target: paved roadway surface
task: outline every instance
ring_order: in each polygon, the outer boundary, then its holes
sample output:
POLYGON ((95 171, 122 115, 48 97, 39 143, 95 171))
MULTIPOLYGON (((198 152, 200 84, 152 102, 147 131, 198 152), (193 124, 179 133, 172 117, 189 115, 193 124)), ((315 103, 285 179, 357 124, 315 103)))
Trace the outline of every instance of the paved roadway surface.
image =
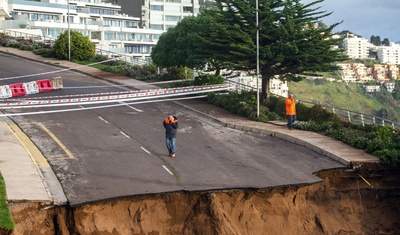
MULTIPOLYGON (((353 163, 366 162, 376 162, 377 158, 324 136, 315 133, 296 130, 290 131, 280 124, 262 123, 253 122, 229 113, 199 100, 187 100, 176 102, 165 102, 154 104, 126 105, 109 109, 86 110, 90 105, 79 106, 83 111, 58 113, 28 116, 0 117, 4 125, 0 125, 0 147, 5 150, 0 153, 0 168, 7 185, 8 200, 31 200, 76 205, 88 202, 132 195, 168 192, 184 190, 197 191, 237 188, 262 188, 292 184, 307 184, 321 181, 311 173, 321 170, 349 166, 353 163), (165 153, 162 119, 171 112, 178 116, 181 124, 178 135, 178 153, 176 158, 170 158, 165 153)), ((81 72, 118 84, 124 84, 136 89, 146 89, 155 87, 129 78, 103 72, 87 67, 80 67, 81 72)), ((0 50, 20 55, 31 60, 45 60, 49 63, 71 68, 76 68, 80 66, 66 61, 47 60, 28 52, 0 47, 0 50)), ((78 84, 83 79, 69 79, 70 74, 66 73, 64 85, 78 84)), ((86 85, 97 85, 102 83, 84 75, 86 85)), ((4 77, 15 76, 11 68, 4 77)), ((69 92, 65 87, 60 93, 69 92)))

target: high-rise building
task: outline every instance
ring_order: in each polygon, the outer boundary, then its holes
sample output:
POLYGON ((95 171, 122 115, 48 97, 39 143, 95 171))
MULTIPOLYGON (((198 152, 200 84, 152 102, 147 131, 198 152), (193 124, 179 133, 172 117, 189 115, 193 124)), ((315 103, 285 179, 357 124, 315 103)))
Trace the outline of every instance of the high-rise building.
POLYGON ((173 27, 182 19, 187 16, 194 16, 198 14, 200 7, 199 0, 144 0, 139 3, 139 2, 128 0, 118 0, 118 4, 121 5, 122 10, 121 11, 125 13, 131 14, 134 16, 139 16, 138 11, 140 8, 141 14, 141 20, 142 26, 146 28, 165 31, 169 28, 173 27))
POLYGON ((399 65, 400 63, 400 45, 398 44, 392 43, 391 42, 389 46, 381 46, 377 47, 377 59, 378 59, 380 63, 391 64, 395 64, 399 65))
POLYGON ((369 56, 369 49, 372 45, 373 44, 369 43, 367 39, 356 37, 348 37, 343 40, 343 45, 344 49, 349 57, 351 58, 360 59, 367 59, 369 56))

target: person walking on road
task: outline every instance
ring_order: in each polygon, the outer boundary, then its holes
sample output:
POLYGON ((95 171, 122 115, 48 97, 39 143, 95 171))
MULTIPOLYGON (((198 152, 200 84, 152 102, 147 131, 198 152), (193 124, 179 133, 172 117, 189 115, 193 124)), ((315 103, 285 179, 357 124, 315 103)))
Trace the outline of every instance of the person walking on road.
POLYGON ((296 117, 296 102, 294 98, 293 94, 290 93, 285 101, 286 109, 286 115, 288 119, 288 121, 287 125, 290 130, 292 130, 293 126, 294 121, 295 123, 296 117))
POLYGON ((176 137, 178 126, 179 126, 177 117, 173 116, 174 115, 170 115, 164 120, 163 125, 166 131, 166 146, 169 152, 169 156, 174 157, 175 157, 176 149, 176 137))

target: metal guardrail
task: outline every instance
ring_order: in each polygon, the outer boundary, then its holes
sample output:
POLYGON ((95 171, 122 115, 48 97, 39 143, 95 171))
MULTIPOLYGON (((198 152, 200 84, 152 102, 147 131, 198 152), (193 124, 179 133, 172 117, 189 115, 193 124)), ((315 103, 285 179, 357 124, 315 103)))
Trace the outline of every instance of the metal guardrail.
MULTIPOLYGON (((375 125, 387 126, 388 124, 394 128, 400 129, 400 123, 395 122, 381 117, 371 115, 349 110, 322 104, 307 101, 297 100, 298 103, 306 104, 310 106, 319 105, 341 117, 350 122, 362 125, 363 126, 372 124, 375 125)), ((240 92, 241 90, 252 91, 256 91, 257 89, 251 86, 245 85, 238 82, 232 81, 230 79, 229 83, 234 85, 237 88, 233 89, 237 92, 240 92)))
POLYGON ((116 58, 119 60, 124 61, 132 65, 138 65, 142 66, 143 65, 147 65, 151 63, 151 60, 145 58, 145 59, 133 56, 128 56, 130 55, 115 52, 107 51, 108 50, 98 49, 96 47, 96 55, 102 55, 106 56, 110 59, 112 58, 116 58))
MULTIPOLYGON (((381 117, 371 115, 349 110, 322 104, 318 104, 335 114, 353 123, 360 124, 363 126, 372 124, 375 125, 387 126, 388 125, 392 126, 394 128, 400 129, 400 123, 395 122, 381 117)), ((298 100, 299 103, 303 103, 312 106, 317 104, 312 102, 298 100)))
POLYGON ((55 39, 50 37, 43 36, 24 32, 15 31, 7 29, 0 29, 0 33, 6 34, 7 35, 11 37, 27 39, 31 39, 32 41, 36 41, 46 43, 53 43, 55 39))

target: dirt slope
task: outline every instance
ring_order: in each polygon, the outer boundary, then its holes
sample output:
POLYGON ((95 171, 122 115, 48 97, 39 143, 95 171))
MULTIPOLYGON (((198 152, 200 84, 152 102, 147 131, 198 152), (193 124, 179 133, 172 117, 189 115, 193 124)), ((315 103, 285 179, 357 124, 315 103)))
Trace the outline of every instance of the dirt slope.
POLYGON ((291 186, 258 190, 229 190, 209 192, 186 193, 182 192, 118 199, 85 205, 74 208, 60 208, 44 209, 36 204, 28 204, 12 203, 12 213, 16 224, 16 228, 13 234, 94 234, 102 235, 109 234, 159 234, 222 234, 220 235, 289 234, 400 234, 400 189, 399 184, 400 174, 399 170, 374 168, 367 170, 357 171, 340 169, 317 173, 324 181, 316 185, 291 186))

